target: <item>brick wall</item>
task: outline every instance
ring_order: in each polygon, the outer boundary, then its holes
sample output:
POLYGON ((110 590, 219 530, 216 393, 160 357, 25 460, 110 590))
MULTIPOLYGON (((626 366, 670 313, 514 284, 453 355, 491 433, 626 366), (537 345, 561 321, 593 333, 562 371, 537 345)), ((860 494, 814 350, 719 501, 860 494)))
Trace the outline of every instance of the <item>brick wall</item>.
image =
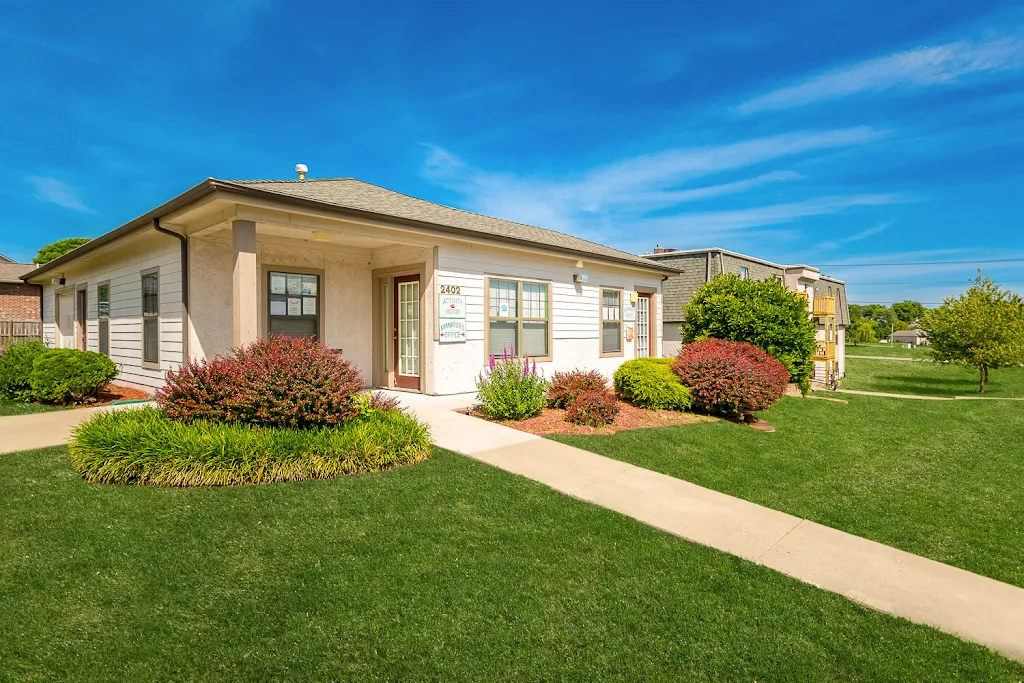
POLYGON ((39 285, 25 284, 0 283, 0 319, 7 319, 36 320, 41 319, 40 299, 41 289, 39 285))

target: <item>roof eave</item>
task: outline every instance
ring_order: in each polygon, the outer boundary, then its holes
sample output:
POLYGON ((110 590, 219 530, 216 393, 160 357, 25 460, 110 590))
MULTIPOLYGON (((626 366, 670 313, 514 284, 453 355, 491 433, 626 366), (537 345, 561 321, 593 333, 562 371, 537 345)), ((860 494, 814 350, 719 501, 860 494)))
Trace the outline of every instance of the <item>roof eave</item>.
POLYGON ((85 255, 99 248, 116 241, 146 227, 151 226, 154 220, 186 206, 216 191, 216 183, 211 177, 196 185, 143 215, 106 233, 20 277, 25 282, 52 271, 85 255))

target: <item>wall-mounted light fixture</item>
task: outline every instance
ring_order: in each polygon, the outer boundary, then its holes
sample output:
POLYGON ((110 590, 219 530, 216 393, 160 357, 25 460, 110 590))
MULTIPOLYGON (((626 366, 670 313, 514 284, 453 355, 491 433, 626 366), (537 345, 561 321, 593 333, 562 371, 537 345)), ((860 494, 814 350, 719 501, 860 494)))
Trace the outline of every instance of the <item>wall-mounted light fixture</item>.
POLYGON ((573 278, 574 283, 586 283, 588 280, 588 274, 584 272, 580 272, 578 273, 574 273, 573 278))

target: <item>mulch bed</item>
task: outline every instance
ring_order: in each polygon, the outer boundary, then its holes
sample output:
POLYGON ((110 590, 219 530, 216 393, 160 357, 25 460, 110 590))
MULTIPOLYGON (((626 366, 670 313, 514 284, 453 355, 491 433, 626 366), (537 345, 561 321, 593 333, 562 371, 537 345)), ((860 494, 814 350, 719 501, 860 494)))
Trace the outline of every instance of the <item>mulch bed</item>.
POLYGON ((106 390, 100 392, 95 402, 74 406, 77 408, 83 408, 94 407, 108 404, 116 401, 139 400, 148 400, 152 398, 151 393, 145 391, 137 388, 114 385, 109 385, 106 390))
MULTIPOLYGON (((618 401, 620 410, 613 424, 598 428, 571 424, 564 419, 565 410, 545 408, 540 415, 525 420, 515 421, 493 421, 509 427, 540 436, 555 434, 613 434, 619 431, 630 429, 660 427, 710 422, 717 418, 685 412, 643 409, 622 401, 618 401)), ((467 414, 483 419, 490 419, 477 408, 472 408, 467 414)))

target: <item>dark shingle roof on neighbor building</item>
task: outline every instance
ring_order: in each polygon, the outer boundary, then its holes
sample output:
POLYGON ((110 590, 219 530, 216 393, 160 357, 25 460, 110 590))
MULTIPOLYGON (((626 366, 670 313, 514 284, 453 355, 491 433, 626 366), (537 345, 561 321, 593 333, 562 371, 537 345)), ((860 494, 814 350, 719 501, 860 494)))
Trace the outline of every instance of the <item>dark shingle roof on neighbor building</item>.
POLYGON ((628 263, 653 270, 666 270, 664 266, 642 257, 564 233, 450 207, 420 199, 352 178, 328 178, 297 180, 238 180, 216 181, 228 185, 233 184, 256 189, 290 198, 296 198, 348 209, 455 229, 482 237, 512 242, 520 242, 577 253, 584 257, 589 254, 622 263, 628 263))
POLYGON ((216 192, 268 199, 373 219, 396 222, 443 234, 480 238, 502 243, 536 247, 574 256, 579 259, 601 261, 636 267, 669 275, 679 273, 676 269, 636 255, 564 233, 462 210, 419 199, 352 178, 288 180, 224 180, 209 178, 143 215, 40 267, 38 275, 55 269, 97 248, 152 225, 154 221, 216 192))

